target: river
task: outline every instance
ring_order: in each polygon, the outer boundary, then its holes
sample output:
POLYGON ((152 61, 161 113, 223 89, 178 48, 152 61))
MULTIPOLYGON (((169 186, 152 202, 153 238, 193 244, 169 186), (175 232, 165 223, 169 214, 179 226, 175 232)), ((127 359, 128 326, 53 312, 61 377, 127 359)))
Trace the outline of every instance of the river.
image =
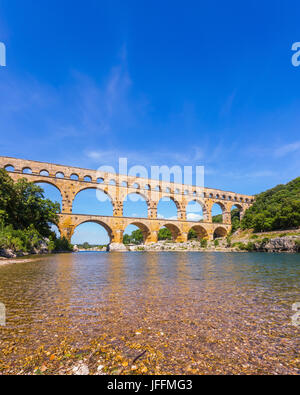
POLYGON ((106 373, 127 374, 131 372, 157 374, 239 374, 300 374, 300 358, 299 349, 300 327, 292 326, 293 304, 300 301, 300 256, 296 254, 168 252, 94 253, 90 252, 36 257, 29 263, 20 263, 0 267, 0 302, 6 305, 6 326, 0 327, 0 373, 68 373, 75 361, 82 359, 89 365, 91 373, 95 373, 100 362, 106 373))

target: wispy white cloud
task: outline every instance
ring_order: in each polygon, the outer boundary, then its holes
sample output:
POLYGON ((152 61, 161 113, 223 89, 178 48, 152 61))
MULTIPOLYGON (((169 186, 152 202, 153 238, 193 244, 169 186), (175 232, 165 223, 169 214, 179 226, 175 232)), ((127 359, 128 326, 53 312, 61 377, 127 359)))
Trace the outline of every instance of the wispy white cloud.
POLYGON ((188 213, 187 216, 187 220, 190 221, 199 221, 203 219, 203 216, 199 214, 193 213, 188 213))
POLYGON ((300 141, 295 141, 295 142, 278 147, 275 151, 275 156, 278 157, 282 157, 292 153, 296 152, 300 150, 300 141))
POLYGON ((177 220, 178 218, 177 216, 173 216, 169 217, 159 214, 158 213, 157 218, 160 219, 173 220, 177 220))
POLYGON ((228 96, 223 105, 221 109, 220 114, 221 116, 225 116, 229 114, 230 114, 237 92, 237 89, 234 89, 232 93, 228 96))

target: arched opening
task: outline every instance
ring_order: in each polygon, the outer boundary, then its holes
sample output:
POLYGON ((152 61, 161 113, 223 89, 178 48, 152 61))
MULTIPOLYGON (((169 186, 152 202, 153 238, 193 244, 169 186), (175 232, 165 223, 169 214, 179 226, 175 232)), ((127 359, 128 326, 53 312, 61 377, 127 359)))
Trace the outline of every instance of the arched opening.
POLYGON ((146 198, 142 195, 138 193, 132 193, 128 195, 127 195, 123 203, 123 215, 124 217, 135 218, 148 218, 148 206, 146 198))
POLYGON ((159 241, 170 240, 176 241, 180 235, 180 231, 178 227, 173 224, 165 224, 159 231, 158 235, 158 239, 159 241))
POLYGON ((208 239, 208 234, 205 228, 199 225, 194 225, 190 230, 188 234, 188 239, 191 240, 196 239, 200 240, 204 239, 208 239))
POLYGON ((214 239, 223 238, 227 236, 227 232, 225 228, 221 227, 217 227, 214 232, 214 236, 213 234, 214 239))
POLYGON ((160 219, 169 219, 174 220, 178 219, 178 210, 177 206, 175 202, 172 198, 168 197, 163 197, 159 202, 157 206, 157 217, 160 219))
POLYGON ((240 227, 241 216, 242 208, 243 207, 238 204, 234 204, 231 208, 231 216, 232 232, 233 232, 237 231, 240 227))
POLYGON ((202 205, 196 200, 190 201, 186 208, 186 216, 188 221, 201 222, 205 221, 204 220, 204 211, 202 205))
POLYGON ((57 173, 56 174, 56 178, 63 179, 64 179, 65 175, 64 177, 64 173, 60 172, 59 172, 57 173))
POLYGON ((55 203, 59 203, 60 207, 60 212, 62 208, 62 196, 60 190, 53 184, 49 182, 50 183, 46 182, 38 181, 34 183, 44 190, 43 194, 46 200, 47 199, 48 199, 55 203))
POLYGON ((121 184, 122 187, 127 188, 128 187, 128 183, 125 181, 124 180, 121 184))
POLYGON ((149 237, 150 233, 150 232, 147 226, 143 224, 138 222, 135 222, 131 224, 124 230, 123 237, 123 242, 125 245, 132 244, 138 245, 145 244, 148 237, 149 237))
POLYGON ((223 217, 225 209, 225 207, 220 203, 215 203, 212 207, 212 222, 215 223, 223 223, 223 217))
POLYGON ((6 165, 8 166, 5 166, 5 170, 8 172, 14 172, 15 170, 14 166, 10 165, 6 165))
POLYGON ((23 168, 22 173, 25 174, 32 174, 32 169, 28 168, 23 168))
POLYGON ((49 172, 47 170, 44 170, 40 171, 40 176, 49 177, 49 172))
POLYGON ((99 189, 95 188, 87 188, 82 190, 78 193, 74 199, 73 204, 73 208, 72 210, 73 214, 93 215, 112 216, 113 214, 113 206, 110 197, 103 191, 99 189))
POLYGON ((72 174, 70 177, 70 179, 75 180, 73 181, 78 181, 79 180, 79 176, 76 174, 72 174))
POLYGON ((111 241, 112 230, 105 224, 101 222, 84 222, 76 227, 73 235, 71 240, 72 244, 77 245, 80 250, 84 250, 96 248, 102 248, 107 246, 111 241))
POLYGON ((84 179, 85 182, 92 182, 92 177, 90 176, 85 176, 84 179))

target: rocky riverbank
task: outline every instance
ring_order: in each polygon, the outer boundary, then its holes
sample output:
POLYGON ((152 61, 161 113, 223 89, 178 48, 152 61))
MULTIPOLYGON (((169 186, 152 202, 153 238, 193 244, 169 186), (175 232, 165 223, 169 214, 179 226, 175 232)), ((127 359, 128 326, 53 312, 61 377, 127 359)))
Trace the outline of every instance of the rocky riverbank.
POLYGON ((295 253, 300 252, 300 231, 296 231, 279 234, 275 232, 269 233, 254 234, 250 232, 242 232, 238 231, 230 237, 219 239, 212 241, 203 241, 193 240, 182 243, 175 243, 171 241, 159 241, 159 242, 146 245, 128 245, 112 243, 109 247, 109 251, 125 252, 132 251, 149 251, 153 252, 168 251, 172 251, 176 252, 183 251, 220 252, 279 252, 295 253))
POLYGON ((74 252, 106 252, 108 247, 107 246, 101 247, 94 247, 86 249, 80 248, 76 245, 74 247, 74 252))
POLYGON ((30 252, 25 252, 21 250, 17 250, 10 248, 4 248, 0 249, 0 257, 5 259, 14 259, 19 257, 23 257, 31 255, 37 255, 48 254, 50 253, 48 247, 46 240, 45 242, 41 242, 38 247, 33 248, 30 252))
MULTIPOLYGON (((49 249, 48 245, 48 241, 47 240, 45 241, 40 243, 38 247, 34 247, 28 252, 21 250, 17 250, 10 248, 4 248, 0 249, 0 262, 7 261, 9 262, 17 258, 27 257, 33 255, 42 255, 62 253, 70 253, 75 252, 77 251, 59 250, 53 251, 49 249)), ((20 262, 19 258, 17 262, 20 262)))

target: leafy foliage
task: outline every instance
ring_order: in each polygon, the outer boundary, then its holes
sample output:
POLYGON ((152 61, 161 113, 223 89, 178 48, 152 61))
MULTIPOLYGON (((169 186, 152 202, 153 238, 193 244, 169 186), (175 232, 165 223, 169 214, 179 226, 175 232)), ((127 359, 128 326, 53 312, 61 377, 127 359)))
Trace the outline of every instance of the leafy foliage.
POLYGON ((215 223, 222 223, 223 221, 223 215, 221 214, 217 215, 216 215, 212 217, 212 222, 215 223))
POLYGON ((123 243, 127 245, 129 244, 133 244, 138 245, 142 244, 144 239, 142 231, 139 229, 134 231, 133 231, 131 235, 125 234, 123 238, 123 243))
POLYGON ((90 245, 88 242, 87 243, 86 241, 83 245, 83 249, 87 250, 92 247, 90 245))
POLYGON ((43 189, 36 185, 27 181, 26 179, 22 179, 15 183, 4 169, 0 169, 0 248, 9 248, 16 251, 30 252, 41 247, 47 245, 50 251, 70 251, 72 248, 71 244, 65 239, 57 239, 55 234, 51 229, 51 224, 57 224, 58 220, 58 214, 60 211, 60 205, 44 198, 43 189))
POLYGON ((165 228, 161 228, 159 231, 158 235, 158 239, 159 241, 168 240, 172 240, 172 234, 169 229, 165 228))
POLYGON ((191 229, 188 234, 188 240, 194 240, 198 238, 196 231, 193 229, 191 229))
POLYGON ((203 248, 207 248, 208 243, 207 239, 202 239, 200 243, 202 249, 203 248))
POLYGON ((255 232, 260 232, 294 228, 300 226, 300 177, 299 177, 285 185, 279 185, 256 196, 256 199, 254 203, 246 212, 241 224, 242 229, 254 229, 255 232))
POLYGON ((238 209, 233 209, 231 212, 231 216, 232 230, 231 232, 233 233, 237 231, 240 227, 241 223, 240 222, 240 210, 238 209))
POLYGON ((26 230, 32 225, 41 236, 48 237, 52 234, 49 223, 58 223, 58 215, 60 211, 60 207, 58 203, 54 203, 48 199, 45 199, 43 193, 43 189, 38 186, 23 179, 22 179, 15 183, 4 169, 0 169, 0 213, 5 225, 12 225, 13 229, 26 230))

